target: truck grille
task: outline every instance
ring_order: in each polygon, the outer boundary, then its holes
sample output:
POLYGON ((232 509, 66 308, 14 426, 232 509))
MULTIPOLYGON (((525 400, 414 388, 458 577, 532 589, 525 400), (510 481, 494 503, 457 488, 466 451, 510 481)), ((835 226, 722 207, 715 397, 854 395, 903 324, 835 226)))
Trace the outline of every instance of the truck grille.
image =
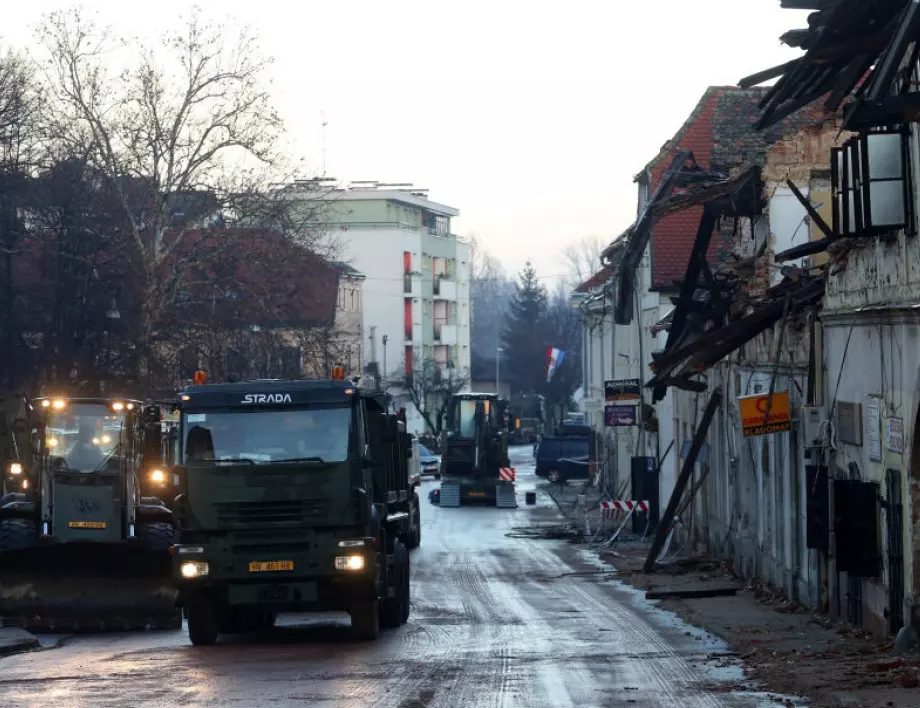
POLYGON ((224 526, 285 525, 295 525, 320 515, 323 511, 323 502, 319 500, 286 500, 284 501, 221 502, 214 505, 218 523, 224 526))

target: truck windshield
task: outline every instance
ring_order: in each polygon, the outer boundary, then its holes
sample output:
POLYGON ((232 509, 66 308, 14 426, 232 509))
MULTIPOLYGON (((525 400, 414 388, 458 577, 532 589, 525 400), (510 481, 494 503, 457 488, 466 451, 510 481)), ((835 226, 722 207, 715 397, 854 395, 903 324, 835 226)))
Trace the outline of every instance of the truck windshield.
POLYGON ((273 410, 226 410, 195 412, 184 412, 182 416, 183 446, 185 463, 198 463, 212 461, 238 462, 242 464, 262 464, 292 461, 340 462, 348 459, 352 425, 351 407, 327 407, 323 408, 273 410))
POLYGON ((57 464, 64 464, 68 470, 78 472, 93 472, 115 456, 123 425, 124 415, 113 411, 104 403, 73 403, 60 410, 49 413, 47 420, 45 444, 52 461, 57 464))

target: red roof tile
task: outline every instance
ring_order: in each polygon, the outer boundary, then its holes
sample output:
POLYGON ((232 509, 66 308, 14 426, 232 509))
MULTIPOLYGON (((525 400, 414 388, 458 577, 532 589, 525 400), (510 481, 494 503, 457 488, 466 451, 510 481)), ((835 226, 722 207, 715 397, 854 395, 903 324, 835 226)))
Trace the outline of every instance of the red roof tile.
MULTIPOLYGON (((649 175, 649 194, 653 192, 667 166, 679 150, 691 150, 699 167, 712 170, 714 151, 719 142, 719 136, 715 135, 714 122, 719 111, 719 119, 723 120, 722 112, 739 111, 741 106, 757 104, 767 89, 744 89, 728 86, 716 86, 707 89, 694 109, 681 127, 637 177, 649 175)), ((675 284, 683 279, 701 219, 702 207, 698 206, 661 218, 652 228, 651 243, 652 290, 674 290, 675 284)), ((709 260, 714 259, 723 244, 714 238, 708 252, 709 260)), ((741 167, 734 164, 719 167, 741 167)))
POLYGON ((588 279, 583 282, 574 289, 574 292, 579 293, 587 293, 606 282, 610 278, 614 275, 614 268, 607 266, 597 272, 588 279))

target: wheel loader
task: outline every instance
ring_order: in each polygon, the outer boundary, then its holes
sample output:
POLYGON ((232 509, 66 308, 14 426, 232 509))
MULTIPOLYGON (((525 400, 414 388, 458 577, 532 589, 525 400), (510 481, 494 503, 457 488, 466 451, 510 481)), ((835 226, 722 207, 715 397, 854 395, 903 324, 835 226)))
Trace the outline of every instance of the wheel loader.
POLYGON ((488 502, 499 508, 516 508, 515 472, 510 466, 506 433, 504 403, 496 394, 478 393, 460 393, 453 396, 448 407, 447 424, 440 469, 441 479, 439 498, 441 507, 459 507, 465 502, 488 502))
POLYGON ((159 441, 147 435, 160 427, 160 410, 135 400, 106 397, 45 397, 29 400, 24 395, 0 395, 0 407, 5 494, 0 499, 0 622, 32 629, 127 629, 181 626, 181 615, 176 605, 177 593, 172 582, 170 552, 175 534, 171 509, 151 490, 170 488, 157 482, 172 477, 172 470, 163 469, 159 441))

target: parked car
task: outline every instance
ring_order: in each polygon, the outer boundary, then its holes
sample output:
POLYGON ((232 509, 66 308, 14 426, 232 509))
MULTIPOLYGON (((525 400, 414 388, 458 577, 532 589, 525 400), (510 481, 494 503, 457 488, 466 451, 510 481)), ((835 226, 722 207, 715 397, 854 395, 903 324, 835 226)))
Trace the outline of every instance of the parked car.
POLYGON ((541 439, 537 446, 536 453, 536 476, 545 478, 552 483, 564 482, 570 479, 589 479, 589 438, 585 436, 548 436, 541 439))
POLYGON ((419 444, 419 458, 422 476, 431 475, 436 479, 440 479, 440 467, 441 457, 431 452, 423 445, 419 444))

